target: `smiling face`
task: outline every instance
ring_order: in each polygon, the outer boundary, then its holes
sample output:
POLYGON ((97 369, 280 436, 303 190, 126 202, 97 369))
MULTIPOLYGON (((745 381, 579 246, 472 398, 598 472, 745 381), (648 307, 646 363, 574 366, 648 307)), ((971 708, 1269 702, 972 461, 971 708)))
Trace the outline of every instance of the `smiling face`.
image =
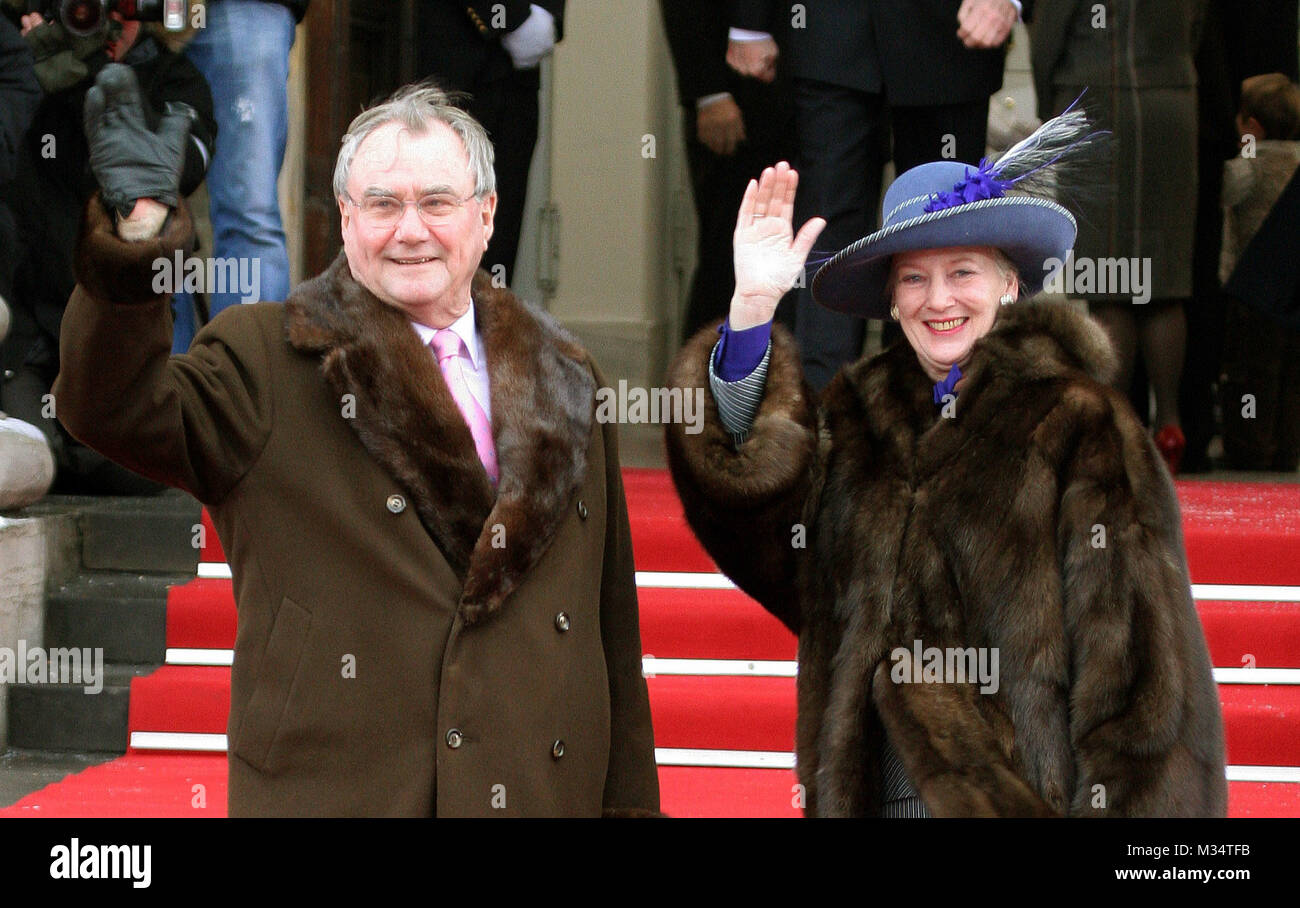
POLYGON ((347 194, 356 204, 373 195, 390 196, 410 203, 430 194, 448 194, 465 201, 450 217, 431 225, 423 220, 413 204, 405 206, 398 223, 384 227, 368 223, 355 205, 346 198, 339 199, 344 247, 353 276, 383 302, 403 311, 413 320, 437 329, 447 327, 469 309, 471 282, 492 234, 496 197, 495 192, 480 200, 473 197, 475 182, 461 138, 443 122, 432 122, 424 134, 415 134, 403 123, 391 122, 377 128, 358 146, 347 181, 347 194))
POLYGON ((950 247, 901 253, 893 257, 890 280, 893 305, 897 307, 900 325, 925 372, 936 382, 944 379, 954 364, 965 365, 975 342, 993 327, 1003 294, 1019 295, 1016 274, 995 257, 995 250, 984 247, 950 247))

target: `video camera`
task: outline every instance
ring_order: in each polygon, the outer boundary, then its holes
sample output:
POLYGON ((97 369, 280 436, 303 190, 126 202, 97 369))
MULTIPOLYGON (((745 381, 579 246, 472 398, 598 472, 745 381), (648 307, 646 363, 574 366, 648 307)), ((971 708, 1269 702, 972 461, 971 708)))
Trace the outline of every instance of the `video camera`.
POLYGON ((117 12, 123 19, 147 22, 162 22, 167 31, 180 31, 185 28, 188 17, 188 0, 59 0, 45 3, 40 11, 47 21, 59 21, 69 33, 81 37, 88 37, 107 31, 110 12, 117 12))

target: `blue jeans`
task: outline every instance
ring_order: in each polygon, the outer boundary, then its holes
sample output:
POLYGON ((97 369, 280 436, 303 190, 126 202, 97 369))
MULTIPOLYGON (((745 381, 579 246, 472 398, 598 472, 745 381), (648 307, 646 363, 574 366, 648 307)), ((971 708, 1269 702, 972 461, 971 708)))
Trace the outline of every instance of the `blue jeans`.
MULTIPOLYGON (((284 157, 288 130, 287 91, 289 52, 294 41, 295 24, 292 12, 284 5, 258 0, 208 0, 205 25, 184 52, 210 83, 218 129, 215 152, 207 176, 215 249, 208 253, 220 258, 259 259, 259 299, 284 301, 290 289, 289 263, 277 197, 277 181, 284 157)), ((240 292, 209 293, 210 316, 240 301, 240 292)), ((182 337, 182 318, 178 313, 173 348, 186 350, 193 335, 182 337)))

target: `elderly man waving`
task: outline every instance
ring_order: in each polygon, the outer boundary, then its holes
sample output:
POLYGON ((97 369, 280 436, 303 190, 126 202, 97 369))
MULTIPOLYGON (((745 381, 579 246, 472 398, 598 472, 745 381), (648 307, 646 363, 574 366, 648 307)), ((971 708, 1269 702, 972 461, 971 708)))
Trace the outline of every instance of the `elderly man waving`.
POLYGON ((79 283, 66 312, 57 414, 77 437, 132 469, 187 490, 209 507, 229 557, 239 614, 229 723, 230 815, 591 815, 658 811, 658 789, 639 635, 632 555, 613 427, 592 418, 600 376, 587 353, 550 318, 491 285, 477 266, 491 237, 496 203, 491 147, 481 127, 432 87, 410 87, 356 118, 344 140, 335 176, 345 250, 324 273, 296 288, 286 303, 233 306, 199 335, 188 354, 168 358, 167 295, 156 291, 152 263, 189 246, 192 225, 159 161, 178 160, 175 123, 150 133, 133 115, 133 87, 119 70, 106 70, 86 118, 102 193, 88 208, 78 258, 79 283))

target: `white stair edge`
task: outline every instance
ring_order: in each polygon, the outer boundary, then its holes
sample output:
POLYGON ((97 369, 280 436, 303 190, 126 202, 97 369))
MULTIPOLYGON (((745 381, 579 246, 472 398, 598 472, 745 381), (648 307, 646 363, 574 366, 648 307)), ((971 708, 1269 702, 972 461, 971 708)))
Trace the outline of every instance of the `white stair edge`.
POLYGON ((135 750, 159 750, 219 753, 227 751, 227 738, 226 734, 200 733, 133 731, 130 735, 130 747, 135 750))
POLYGON ((1284 766, 1240 765, 1230 765, 1226 767, 1227 781, 1296 783, 1300 781, 1300 767, 1284 766))
MULTIPOLYGON (((642 660, 644 677, 661 676, 740 677, 797 677, 797 663, 793 660, 748 660, 661 658, 645 653, 642 660)), ((1220 684, 1257 684, 1300 685, 1300 668, 1214 668, 1214 680, 1220 684)), ((167 648, 165 658, 166 664, 180 666, 230 667, 233 663, 233 649, 167 648)))
POLYGON ((233 665, 233 658, 234 654, 232 649, 181 648, 167 648, 164 661, 169 665, 190 666, 215 666, 228 667, 233 665))
POLYGON ((736 768, 753 768, 789 770, 795 767, 795 754, 786 752, 748 751, 656 747, 655 751, 657 765, 665 766, 736 768))
POLYGON ((738 660, 671 658, 659 658, 646 653, 642 659, 644 676, 648 678, 659 675, 688 676, 782 677, 793 678, 797 676, 797 662, 793 660, 738 660))
MULTIPOLYGON (((1192 584, 1193 599, 1204 601, 1300 602, 1300 586, 1283 585, 1199 584, 1192 584)), ((736 589, 735 584, 723 574, 715 572, 666 572, 636 571, 636 585, 641 588, 714 589, 736 589)), ((231 573, 227 562, 202 562, 198 565, 197 576, 204 579, 231 579, 231 573)))
POLYGON ((1214 680, 1220 684, 1262 684, 1295 685, 1300 684, 1300 668, 1257 668, 1214 668, 1214 680))

